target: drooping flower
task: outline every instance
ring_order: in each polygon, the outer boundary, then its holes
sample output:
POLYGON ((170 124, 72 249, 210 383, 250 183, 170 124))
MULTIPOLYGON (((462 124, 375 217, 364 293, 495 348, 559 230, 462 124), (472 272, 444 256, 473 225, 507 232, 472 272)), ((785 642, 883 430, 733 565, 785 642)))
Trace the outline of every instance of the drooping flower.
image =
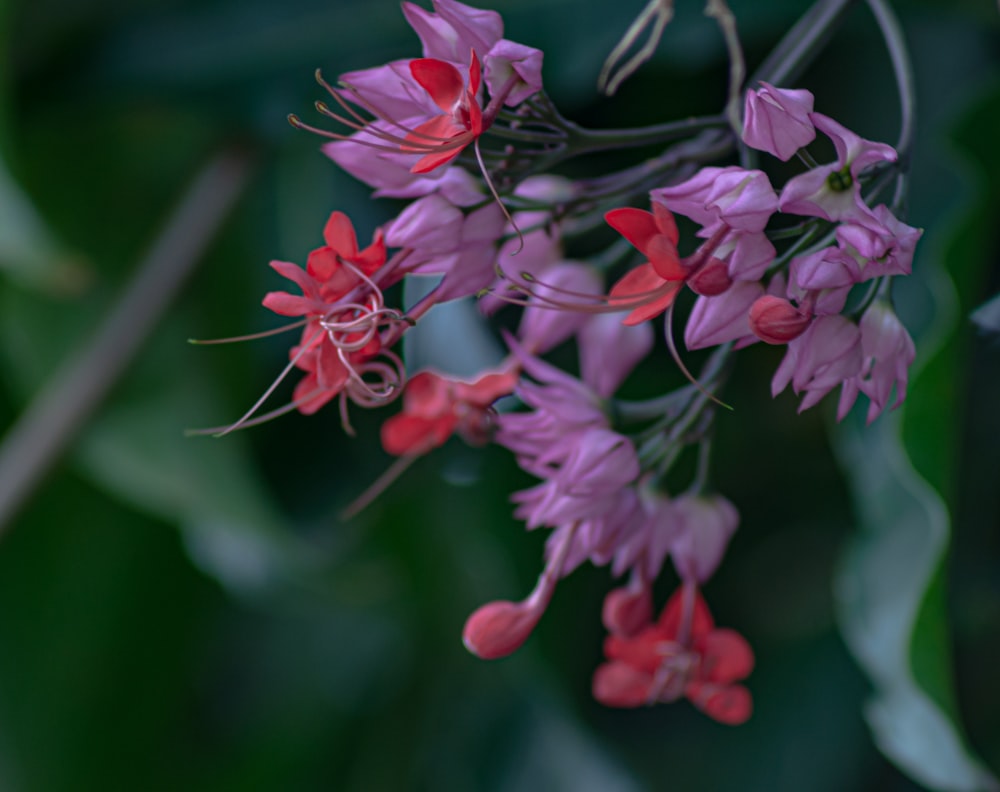
POLYGON ((488 439, 490 426, 488 410, 497 399, 512 392, 517 382, 517 374, 511 370, 485 374, 474 382, 468 383, 428 371, 418 373, 408 381, 403 397, 403 412, 386 420, 382 427, 382 444, 387 452, 396 456, 422 454, 441 445, 456 432, 469 442, 480 445, 488 439))
POLYGON ((737 725, 746 721, 752 713, 752 700, 749 691, 737 682, 747 677, 754 667, 754 656, 745 639, 734 630, 715 627, 713 619, 697 588, 686 584, 671 597, 657 622, 630 636, 612 634, 605 640, 605 654, 608 660, 596 670, 593 680, 593 692, 596 699, 607 706, 630 707, 674 701, 684 696, 707 715, 725 724, 737 725))
POLYGON ((838 406, 838 420, 843 418, 855 401, 859 390, 869 397, 870 404, 867 416, 867 423, 874 421, 887 407, 894 387, 897 396, 889 409, 894 409, 902 403, 906 395, 909 368, 915 358, 915 349, 913 341, 889 304, 883 300, 876 300, 864 313, 860 322, 862 369, 858 376, 844 383, 842 397, 838 406))
POLYGON ((750 147, 767 152, 784 161, 788 160, 801 148, 809 144, 816 137, 815 128, 809 116, 813 109, 814 98, 811 92, 802 89, 796 90, 779 88, 762 81, 759 89, 747 91, 744 107, 744 127, 741 139, 750 147))
POLYGON ((847 318, 839 315, 819 316, 804 333, 790 342, 783 360, 772 379, 772 395, 776 396, 790 384, 796 393, 806 392, 799 407, 800 412, 816 404, 832 389, 857 376, 861 369, 862 357, 859 327, 847 318))

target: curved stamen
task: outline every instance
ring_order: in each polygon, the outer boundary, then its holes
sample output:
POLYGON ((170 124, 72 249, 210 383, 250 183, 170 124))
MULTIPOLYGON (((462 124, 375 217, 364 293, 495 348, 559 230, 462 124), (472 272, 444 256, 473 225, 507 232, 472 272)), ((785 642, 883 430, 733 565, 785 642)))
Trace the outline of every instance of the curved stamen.
POLYGON ((668 308, 666 313, 665 328, 665 337, 669 351, 674 361, 678 367, 691 384, 703 395, 713 402, 726 409, 732 411, 734 408, 730 405, 722 401, 703 387, 688 369, 682 361, 678 352, 673 338, 672 327, 674 304, 671 304, 668 308))
POLYGON ((224 426, 196 429, 189 429, 184 431, 184 436, 194 436, 215 435, 220 432, 227 431, 238 431, 262 424, 293 411, 305 404, 323 392, 323 388, 317 388, 302 397, 296 399, 281 407, 242 422, 238 428, 234 429, 224 426))
POLYGON ((251 417, 270 396, 278 386, 292 370, 303 356, 312 348, 315 342, 322 334, 321 329, 314 332, 307 342, 301 345, 299 349, 293 356, 289 362, 262 395, 241 418, 214 436, 222 437, 239 428, 251 417))

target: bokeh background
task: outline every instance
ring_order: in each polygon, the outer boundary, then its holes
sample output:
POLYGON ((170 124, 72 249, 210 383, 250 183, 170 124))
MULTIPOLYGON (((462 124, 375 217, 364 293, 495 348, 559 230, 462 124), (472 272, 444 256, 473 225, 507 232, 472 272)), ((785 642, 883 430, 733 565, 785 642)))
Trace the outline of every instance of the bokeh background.
MULTIPOLYGON (((334 408, 308 419, 295 415, 221 439, 183 436, 184 429, 233 421, 256 399, 287 360, 287 337, 221 347, 191 347, 185 340, 255 332, 278 324, 259 299, 280 284, 268 260, 304 261, 331 209, 348 210, 363 238, 400 208, 377 201, 318 152, 319 139, 288 127, 286 113, 311 114, 317 66, 329 75, 418 54, 418 44, 392 0, 5 0, 0 7, 0 426, 11 426, 46 387, 69 410, 80 394, 50 386, 117 304, 187 189, 221 153, 237 164, 203 196, 202 220, 230 189, 236 204, 200 238, 183 228, 159 254, 182 268, 186 243, 198 264, 164 308, 149 300, 150 333, 120 376, 94 369, 110 386, 28 498, 6 521, 0 540, 0 789, 5 790, 899 790, 961 787, 943 741, 897 721, 877 733, 916 757, 905 774, 879 752, 864 715, 872 695, 906 677, 937 705, 946 729, 995 770, 1000 768, 1000 412, 1000 345, 968 321, 968 313, 1000 288, 1000 29, 996 4, 971 0, 907 0, 897 4, 915 61, 919 111, 909 222, 926 229, 911 282, 898 291, 900 313, 918 337, 919 371, 906 408, 862 436, 852 420, 835 429, 828 405, 797 417, 794 398, 768 398, 776 350, 743 352, 725 397, 738 408, 718 419, 715 483, 741 510, 742 526, 707 593, 719 621, 742 631, 755 647, 754 718, 735 730, 710 721, 687 704, 614 712, 591 701, 589 677, 601 658, 600 604, 611 583, 607 569, 583 568, 561 584, 549 612, 527 645, 511 659, 489 663, 472 658, 459 642, 465 616, 488 599, 522 597, 539 571, 543 540, 512 519, 508 493, 531 482, 500 449, 470 450, 455 441, 417 464, 357 520, 342 522, 337 514, 390 463, 375 441, 383 414, 354 413, 357 439, 344 437, 334 408), (840 636, 867 629, 849 606, 852 580, 885 581, 918 616, 902 650, 874 658, 883 675, 874 687, 840 636), (866 488, 891 458, 913 460, 877 498, 866 488)), ((591 125, 623 126, 717 111, 724 97, 725 52, 696 2, 682 2, 657 57, 609 101, 594 88, 601 63, 641 6, 641 2, 498 0, 510 38, 544 49, 546 88, 566 115, 591 125)), ((872 139, 895 141, 899 121, 890 69, 871 18, 861 3, 803 80, 823 111, 872 139)), ((808 5, 800 0, 732 0, 752 68, 808 5)), ((634 392, 654 394, 673 379, 665 354, 638 374, 634 392)), ((488 354, 488 345, 448 354, 488 354)))

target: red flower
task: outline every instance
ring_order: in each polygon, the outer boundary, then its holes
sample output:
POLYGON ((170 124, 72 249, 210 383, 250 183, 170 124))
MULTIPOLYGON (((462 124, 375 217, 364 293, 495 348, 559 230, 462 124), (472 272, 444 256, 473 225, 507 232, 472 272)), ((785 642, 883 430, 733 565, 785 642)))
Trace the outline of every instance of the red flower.
POLYGON ((477 98, 481 81, 480 63, 473 50, 471 57, 467 85, 461 73, 449 63, 431 58, 416 59, 410 62, 410 71, 416 82, 424 88, 443 113, 423 122, 407 134, 400 149, 405 152, 421 152, 426 154, 411 169, 411 173, 426 173, 455 159, 467 145, 477 139, 483 133, 483 113, 477 98))
POLYGON ((512 392, 517 382, 517 374, 511 371, 487 374, 472 383, 467 383, 424 370, 408 381, 403 398, 403 412, 388 419, 383 425, 381 434, 383 446, 388 453, 399 456, 422 454, 441 445, 457 430, 469 442, 482 441, 488 428, 487 410, 497 398, 512 392))
POLYGON ((280 274, 296 283, 303 292, 302 297, 283 292, 269 292, 263 300, 264 306, 281 315, 324 317, 335 307, 336 302, 362 283, 386 263, 387 253, 382 231, 377 231, 372 243, 363 250, 359 250, 356 235, 351 220, 343 213, 338 211, 332 213, 324 228, 325 246, 312 251, 308 257, 306 270, 288 262, 272 261, 270 266, 280 274))
POLYGON ((611 288, 609 305, 633 309, 622 322, 627 325, 635 325, 654 317, 668 308, 682 287, 689 273, 682 265, 676 246, 680 236, 672 213, 660 203, 652 202, 653 213, 633 208, 616 209, 604 214, 606 220, 649 260, 627 273, 611 288))
POLYGON ((745 687, 734 683, 745 678, 754 666, 753 652, 742 636, 730 629, 716 628, 706 604, 695 586, 683 586, 671 597, 657 622, 629 637, 610 635, 604 646, 608 661, 596 670, 593 681, 593 692, 596 699, 609 706, 632 707, 659 702, 670 702, 684 696, 709 716, 723 723, 735 725, 745 722, 752 713, 752 697, 745 687))

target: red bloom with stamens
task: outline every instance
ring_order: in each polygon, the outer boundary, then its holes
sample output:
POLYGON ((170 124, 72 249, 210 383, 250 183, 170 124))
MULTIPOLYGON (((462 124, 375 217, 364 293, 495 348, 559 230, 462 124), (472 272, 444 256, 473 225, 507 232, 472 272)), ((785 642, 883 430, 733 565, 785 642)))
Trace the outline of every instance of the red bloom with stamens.
POLYGON ((680 588, 667 603, 658 621, 631 636, 611 635, 605 641, 605 653, 609 661, 596 670, 593 681, 593 696, 608 706, 632 707, 659 702, 670 702, 684 696, 709 716, 723 723, 737 725, 746 721, 752 713, 752 697, 745 687, 734 683, 745 678, 753 668, 754 656, 745 639, 734 630, 716 627, 707 606, 695 587, 680 588))
POLYGON ((672 214, 667 208, 656 202, 652 202, 653 212, 632 208, 615 209, 605 214, 605 220, 649 260, 627 273, 614 285, 609 294, 609 304, 614 307, 633 308, 623 322, 627 325, 639 324, 661 313, 671 305, 689 273, 681 263, 677 248, 679 233, 672 214))
POLYGON ((454 160, 468 144, 477 139, 483 133, 483 114, 477 97, 481 81, 480 63, 474 51, 471 55, 467 85, 461 73, 451 63, 431 58, 416 59, 410 62, 410 71, 415 81, 427 91, 433 101, 443 112, 416 127, 407 134, 401 148, 402 152, 420 152, 425 154, 411 169, 411 173, 426 173, 454 160))
POLYGON ((403 412, 388 419, 383 425, 381 434, 383 446, 388 453, 401 456, 422 454, 441 445, 456 431, 469 442, 480 443, 487 436, 489 407, 499 398, 512 392, 517 383, 517 374, 512 371, 487 374, 472 383, 467 383, 424 370, 408 381, 403 398, 403 412))
POLYGON ((281 315, 320 317, 325 316, 341 298, 363 283, 363 276, 371 276, 386 263, 387 251, 381 230, 377 231, 372 243, 365 249, 359 250, 356 235, 349 217, 342 212, 334 211, 325 225, 323 234, 326 245, 310 252, 305 271, 290 262, 272 261, 271 267, 300 287, 303 293, 301 297, 284 292, 269 292, 263 300, 264 306, 281 315))

